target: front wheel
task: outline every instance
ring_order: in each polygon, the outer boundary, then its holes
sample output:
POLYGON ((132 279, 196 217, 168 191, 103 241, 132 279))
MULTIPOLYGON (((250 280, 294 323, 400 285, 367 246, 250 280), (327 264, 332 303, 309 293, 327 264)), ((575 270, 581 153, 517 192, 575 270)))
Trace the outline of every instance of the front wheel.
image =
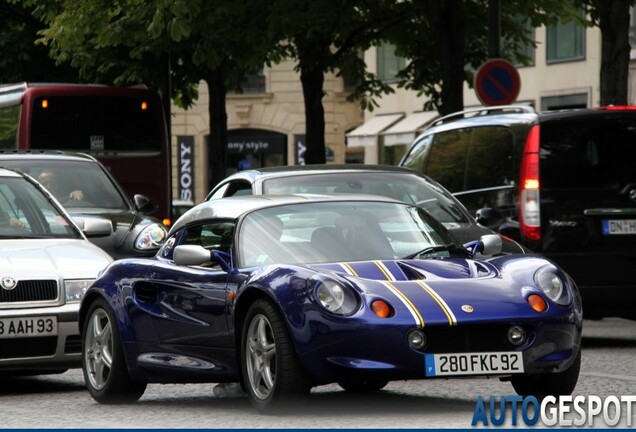
POLYGON ((299 398, 307 394, 310 388, 304 372, 296 356, 290 335, 282 318, 274 306, 268 301, 261 299, 254 302, 250 307, 243 324, 241 348, 241 369, 245 389, 253 406, 261 411, 265 411, 280 408, 285 404, 298 401, 299 398))
POLYGON ((145 391, 146 383, 133 381, 129 376, 123 353, 116 320, 106 300, 98 299, 89 308, 82 335, 82 362, 84 376, 88 391, 97 402, 105 404, 125 403, 137 401, 145 391))
POLYGON ((574 362, 567 370, 558 373, 514 376, 510 379, 513 387, 517 393, 522 396, 534 396, 540 399, 548 396, 571 395, 577 383, 581 364, 581 352, 580 350, 574 362))

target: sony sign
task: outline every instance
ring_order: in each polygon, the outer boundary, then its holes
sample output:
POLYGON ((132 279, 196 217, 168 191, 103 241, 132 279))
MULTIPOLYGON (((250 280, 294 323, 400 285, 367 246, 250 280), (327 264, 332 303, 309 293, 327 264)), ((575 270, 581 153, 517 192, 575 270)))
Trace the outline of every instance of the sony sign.
POLYGON ((178 146, 178 157, 179 161, 178 168, 179 190, 179 199, 187 201, 194 201, 194 167, 193 163, 194 143, 194 136, 177 136, 178 146))

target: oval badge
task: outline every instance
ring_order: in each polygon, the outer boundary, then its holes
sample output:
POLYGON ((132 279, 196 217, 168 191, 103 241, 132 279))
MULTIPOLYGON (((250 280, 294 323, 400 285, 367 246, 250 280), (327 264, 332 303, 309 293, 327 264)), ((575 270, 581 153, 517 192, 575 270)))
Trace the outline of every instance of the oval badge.
POLYGON ((9 276, 5 276, 0 279, 0 285, 3 289, 8 290, 12 290, 17 286, 17 282, 13 277, 9 276))
POLYGON ((468 313, 472 313, 474 310, 474 308, 472 306, 468 305, 462 305, 461 308, 464 312, 468 313))

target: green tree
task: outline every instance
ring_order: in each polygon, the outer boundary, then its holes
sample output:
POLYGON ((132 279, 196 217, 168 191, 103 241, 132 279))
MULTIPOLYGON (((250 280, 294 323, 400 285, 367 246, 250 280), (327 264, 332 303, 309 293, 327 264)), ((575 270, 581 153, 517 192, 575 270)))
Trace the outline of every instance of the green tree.
POLYGON ((276 0, 271 2, 268 18, 269 40, 275 35, 282 35, 282 46, 290 57, 296 59, 302 85, 305 109, 307 149, 305 155, 305 163, 310 164, 325 162, 325 124, 322 100, 324 96, 324 74, 328 72, 345 73, 360 84, 355 94, 365 106, 372 108, 370 95, 376 96, 393 90, 380 82, 367 72, 361 53, 379 39, 384 32, 404 19, 407 11, 402 7, 396 7, 396 2, 389 0, 334 0, 326 1, 304 0, 276 0))
POLYGON ((0 0, 0 45, 0 51, 2 55, 0 59, 0 83, 10 83, 26 81, 40 81, 77 82, 79 77, 77 71, 67 65, 57 66, 55 61, 49 57, 49 52, 47 48, 41 45, 36 45, 37 32, 42 28, 42 23, 32 16, 32 8, 5 0, 0 0))
MULTIPOLYGON (((488 0, 413 0, 402 3, 411 11, 409 18, 394 31, 387 36, 397 47, 397 53, 411 60, 400 74, 402 87, 416 91, 427 98, 424 109, 437 109, 442 115, 463 110, 463 85, 466 81, 471 88, 475 70, 489 58, 488 41, 488 0)), ((527 61, 523 54, 523 46, 534 44, 527 26, 534 27, 564 20, 577 19, 586 24, 585 20, 578 15, 579 10, 574 3, 560 0, 501 0, 500 24, 502 37, 501 56, 508 59, 527 61)))
POLYGON ((225 177, 225 153, 227 141, 227 117, 225 99, 228 90, 239 90, 248 72, 276 58, 278 39, 271 43, 263 37, 264 15, 251 13, 253 8, 268 9, 266 0, 216 0, 212 2, 204 0, 124 0, 120 1, 66 0, 51 2, 44 0, 31 0, 37 5, 36 15, 47 24, 42 31, 40 41, 48 45, 53 56, 61 63, 67 63, 79 69, 83 79, 120 85, 146 83, 163 91, 164 97, 170 95, 181 107, 188 108, 197 97, 197 85, 202 80, 208 84, 210 95, 208 109, 210 114, 209 169, 210 187, 225 177))
POLYGON ((628 103, 628 87, 630 52, 629 36, 630 20, 630 7, 634 5, 634 0, 581 0, 582 6, 590 16, 594 25, 598 25, 601 31, 602 37, 600 83, 600 104, 604 106, 609 105, 623 105, 628 103))

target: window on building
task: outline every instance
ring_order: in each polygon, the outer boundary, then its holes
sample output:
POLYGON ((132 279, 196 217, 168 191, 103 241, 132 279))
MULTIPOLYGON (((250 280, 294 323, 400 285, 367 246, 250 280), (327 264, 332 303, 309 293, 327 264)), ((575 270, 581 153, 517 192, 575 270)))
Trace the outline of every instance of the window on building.
POLYGON ((241 86, 243 93, 265 93, 265 80, 264 69, 260 68, 251 72, 247 74, 245 80, 241 86))
POLYGON ((633 5, 630 9, 630 17, 629 38, 629 42, 631 49, 631 53, 630 58, 636 58, 636 11, 633 5))
POLYGON ((554 63, 577 60, 583 60, 585 57, 585 28, 581 24, 574 20, 567 21, 569 22, 548 25, 546 31, 546 47, 547 63, 554 63))
POLYGON ((384 43, 377 47, 377 75, 380 80, 384 82, 393 82, 397 80, 397 75, 405 66, 405 57, 396 56, 394 44, 384 43))
POLYGON ((532 27, 530 20, 519 17, 516 21, 523 26, 525 35, 530 41, 520 46, 514 46, 513 43, 504 36, 502 44, 505 51, 509 53, 508 57, 512 64, 518 67, 529 67, 535 65, 535 47, 531 41, 535 41, 536 39, 535 35, 536 31, 534 27, 532 27))

